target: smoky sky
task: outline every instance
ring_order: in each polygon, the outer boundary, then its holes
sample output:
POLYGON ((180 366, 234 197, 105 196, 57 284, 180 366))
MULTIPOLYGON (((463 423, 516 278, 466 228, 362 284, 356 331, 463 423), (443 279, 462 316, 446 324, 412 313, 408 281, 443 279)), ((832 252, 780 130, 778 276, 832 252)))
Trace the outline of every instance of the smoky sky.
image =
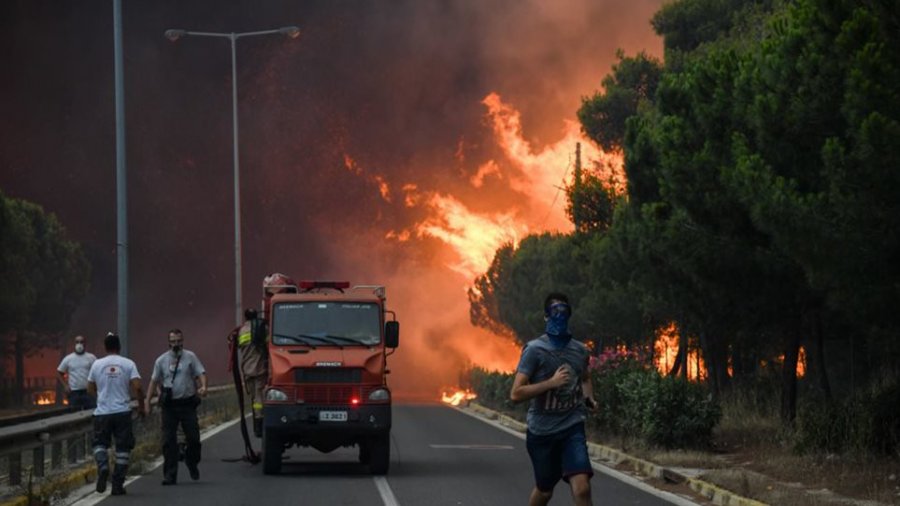
MULTIPOLYGON (((417 325, 404 327, 401 342, 425 339, 434 348, 447 332, 460 332, 459 325, 427 326, 445 311, 466 311, 464 302, 441 303, 447 288, 431 293, 420 284, 453 285, 433 273, 445 254, 431 240, 400 244, 383 241, 386 231, 410 227, 424 211, 402 206, 401 185, 466 196, 473 207, 500 209, 515 203, 519 196, 505 187, 488 188, 490 199, 477 196, 468 181, 481 163, 498 155, 481 100, 492 91, 521 111, 526 137, 537 146, 553 140, 564 118, 573 119, 582 96, 594 92, 614 61, 615 49, 660 51, 648 21, 662 0, 312 1, 219 1, 127 0, 123 8, 129 218, 131 351, 144 371, 164 348, 167 328, 181 327, 216 379, 225 375, 224 337, 233 324, 233 218, 230 48, 227 40, 187 37, 173 43, 162 37, 167 28, 220 32, 254 31, 296 24, 302 31, 298 40, 274 36, 240 39, 237 46, 243 251, 244 305, 259 305, 261 277, 278 270, 299 278, 348 279, 355 283, 391 282, 387 293, 417 325), (390 203, 384 199, 371 179, 347 169, 348 156, 369 176, 378 174, 391 185, 390 203)), ((86 333, 97 350, 103 334, 115 326, 116 250, 115 141, 111 2, 20 0, 0 4, 0 188, 6 195, 33 200, 58 215, 73 239, 83 243, 93 265, 92 289, 73 319, 72 332, 86 333)))

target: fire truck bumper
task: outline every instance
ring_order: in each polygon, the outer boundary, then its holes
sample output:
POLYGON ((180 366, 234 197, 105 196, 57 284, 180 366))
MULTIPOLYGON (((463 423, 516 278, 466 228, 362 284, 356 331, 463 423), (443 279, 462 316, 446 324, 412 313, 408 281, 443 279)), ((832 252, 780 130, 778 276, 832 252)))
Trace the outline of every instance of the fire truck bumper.
POLYGON ((264 408, 264 430, 273 435, 286 436, 322 433, 339 433, 363 436, 382 434, 388 432, 391 427, 391 404, 347 406, 286 405, 266 404, 264 408))

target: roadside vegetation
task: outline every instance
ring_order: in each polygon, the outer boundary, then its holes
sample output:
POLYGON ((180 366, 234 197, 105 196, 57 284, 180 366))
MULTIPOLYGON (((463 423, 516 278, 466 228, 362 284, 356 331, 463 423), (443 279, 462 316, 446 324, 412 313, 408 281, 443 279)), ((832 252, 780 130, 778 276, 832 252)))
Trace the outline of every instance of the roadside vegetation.
MULTIPOLYGON (((54 214, 45 212, 42 207, 28 201, 7 197, 0 191, 0 357, 14 357, 15 388, 10 391, 0 390, 0 407, 17 407, 22 405, 25 379, 24 357, 45 347, 58 348, 62 343, 63 333, 67 330, 73 313, 88 291, 92 269, 81 245, 69 239, 66 230, 54 214)), ((5 361, 0 361, 0 377, 4 376, 5 361)))
MULTIPOLYGON (((900 338, 900 169, 900 4, 893 2, 738 0, 679 0, 665 3, 651 21, 664 43, 664 58, 622 54, 593 96, 585 97, 578 114, 584 133, 607 152, 622 155, 626 184, 601 177, 606 167, 577 167, 566 197, 574 233, 536 235, 498 249, 489 270, 477 279, 469 293, 472 322, 525 343, 543 331, 542 299, 551 289, 568 293, 575 309, 570 329, 590 346, 598 361, 609 354, 632 354, 614 371, 593 370, 602 409, 592 422, 597 433, 656 451, 698 449, 788 481, 803 482, 885 502, 900 502, 900 338), (671 361, 652 361, 664 332, 678 351, 671 361)), ((509 375, 474 370, 470 380, 482 403, 514 412, 523 408, 507 405, 509 375)))

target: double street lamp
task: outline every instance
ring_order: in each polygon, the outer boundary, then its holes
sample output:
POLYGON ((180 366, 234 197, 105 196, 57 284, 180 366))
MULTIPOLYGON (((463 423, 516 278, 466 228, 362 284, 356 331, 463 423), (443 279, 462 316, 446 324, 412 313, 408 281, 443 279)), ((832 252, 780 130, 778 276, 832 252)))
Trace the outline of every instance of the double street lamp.
POLYGON ((239 157, 238 124, 236 54, 236 43, 238 39, 247 37, 267 35, 283 35, 293 39, 297 38, 300 34, 299 28, 295 26, 287 26, 277 29, 237 33, 225 33, 192 31, 180 29, 170 29, 165 31, 165 37, 174 42, 183 37, 191 36, 225 38, 230 40, 231 51, 233 142, 234 227, 235 279, 235 319, 236 325, 241 325, 243 317, 241 266, 241 229, 240 206, 239 157))

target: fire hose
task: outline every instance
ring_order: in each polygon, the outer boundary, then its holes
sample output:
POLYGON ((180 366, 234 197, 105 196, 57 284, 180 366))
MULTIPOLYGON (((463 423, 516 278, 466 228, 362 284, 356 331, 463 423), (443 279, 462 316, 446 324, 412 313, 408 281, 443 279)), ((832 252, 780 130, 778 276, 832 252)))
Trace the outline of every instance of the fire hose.
POLYGON ((253 450, 246 422, 244 399, 244 390, 238 360, 238 350, 236 344, 237 331, 233 331, 227 338, 229 346, 229 367, 232 372, 237 395, 239 408, 241 433, 243 438, 245 455, 243 457, 235 459, 221 459, 225 462, 233 462, 244 461, 255 465, 261 461, 260 455, 253 450))

